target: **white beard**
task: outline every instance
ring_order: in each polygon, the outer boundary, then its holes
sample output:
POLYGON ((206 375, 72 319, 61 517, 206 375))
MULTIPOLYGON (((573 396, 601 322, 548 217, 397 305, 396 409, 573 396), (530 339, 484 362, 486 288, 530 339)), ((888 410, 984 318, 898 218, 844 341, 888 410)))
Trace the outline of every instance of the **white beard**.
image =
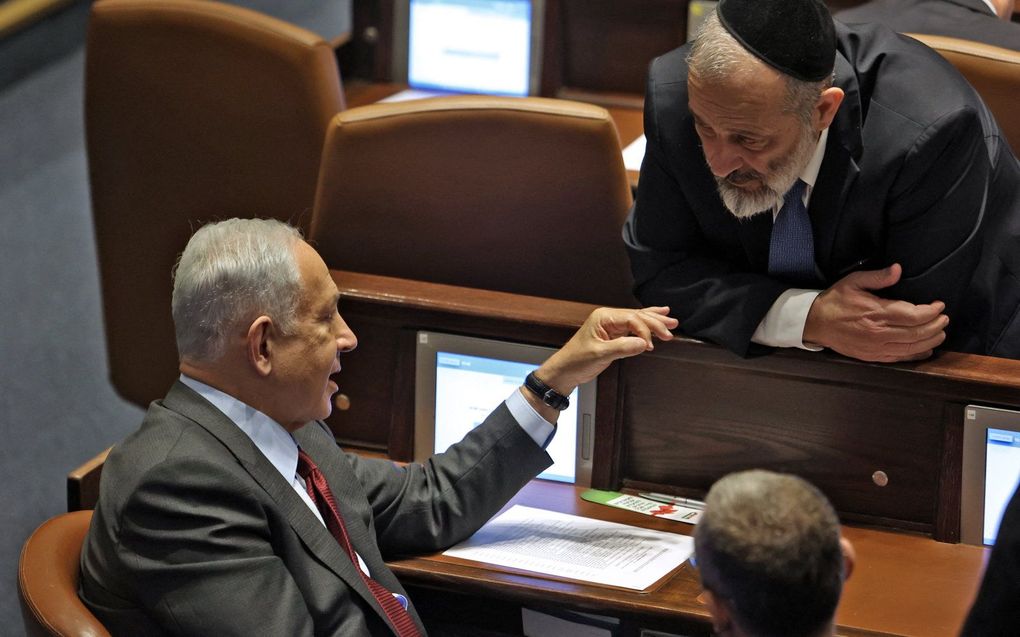
POLYGON ((732 175, 725 177, 715 177, 719 194, 726 208, 738 219, 746 219, 766 211, 770 211, 782 206, 785 194, 796 182, 813 155, 818 138, 817 133, 808 127, 804 127, 796 145, 788 157, 769 166, 769 174, 763 175, 754 171, 749 171, 739 176, 744 179, 758 179, 762 185, 755 190, 748 190, 737 187, 729 180, 732 175))

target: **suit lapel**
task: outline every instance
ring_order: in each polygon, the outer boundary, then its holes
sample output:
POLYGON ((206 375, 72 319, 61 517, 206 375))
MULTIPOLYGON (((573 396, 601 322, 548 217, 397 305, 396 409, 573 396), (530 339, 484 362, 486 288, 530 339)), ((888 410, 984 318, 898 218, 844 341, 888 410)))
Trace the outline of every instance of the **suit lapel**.
POLYGON ((291 526, 314 556, 376 608, 377 604, 349 557, 332 535, 316 517, 292 487, 258 449, 248 436, 218 409, 178 380, 174 385, 163 402, 166 407, 190 419, 208 431, 221 442, 274 501, 291 526))
MULTIPOLYGON (((342 453, 338 449, 332 437, 316 430, 321 426, 317 423, 311 423, 294 433, 295 437, 303 449, 312 457, 325 477, 335 498, 353 547, 369 564, 376 563, 382 565, 381 555, 375 559, 379 554, 377 542, 371 529, 364 523, 363 518, 352 504, 365 498, 361 485, 341 462, 342 453)), ((377 575, 378 566, 371 566, 372 572, 377 575)), ((378 577, 374 579, 384 581, 378 577)))
POLYGON ((849 190, 859 174, 859 168, 855 160, 860 157, 862 146, 862 109, 860 91, 854 70, 842 54, 837 53, 835 66, 837 85, 845 91, 844 99, 830 128, 823 159, 809 205, 809 213, 814 234, 817 264, 830 283, 839 275, 832 271, 832 256, 844 207, 849 190))
MULTIPOLYGON (((391 592, 400 593, 407 597, 405 590, 386 565, 380 553, 373 529, 366 525, 354 504, 366 498, 362 486, 341 459, 343 455, 332 436, 326 432, 323 423, 313 422, 296 431, 294 435, 302 449, 311 457, 325 477, 334 496, 352 546, 367 564, 373 578, 391 592)), ((386 614, 359 576, 357 590, 370 602, 382 618, 386 619, 386 614)), ((413 605, 409 602, 408 611, 423 631, 424 626, 413 605)), ((334 545, 339 546, 334 539, 334 545)))

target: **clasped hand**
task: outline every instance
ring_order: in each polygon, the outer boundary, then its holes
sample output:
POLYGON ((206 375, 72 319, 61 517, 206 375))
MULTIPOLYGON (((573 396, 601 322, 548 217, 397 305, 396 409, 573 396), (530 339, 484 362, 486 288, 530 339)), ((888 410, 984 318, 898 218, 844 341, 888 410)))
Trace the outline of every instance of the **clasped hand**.
POLYGON ((876 296, 872 291, 889 287, 898 282, 903 272, 900 264, 894 264, 882 270, 853 272, 818 295, 809 311, 804 330, 804 342, 823 346, 850 357, 870 362, 890 362, 926 359, 945 339, 949 318, 944 314, 945 304, 940 301, 919 305, 900 300, 890 300, 876 296))

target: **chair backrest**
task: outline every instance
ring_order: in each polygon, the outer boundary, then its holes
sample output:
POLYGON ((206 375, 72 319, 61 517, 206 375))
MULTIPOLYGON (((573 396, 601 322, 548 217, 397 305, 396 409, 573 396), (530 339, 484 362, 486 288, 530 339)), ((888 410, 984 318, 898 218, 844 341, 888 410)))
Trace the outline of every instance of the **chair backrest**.
POLYGON ((107 457, 113 447, 109 447, 84 463, 69 472, 66 478, 67 506, 67 511, 76 511, 86 509, 94 509, 98 501, 102 471, 107 457))
POLYGON ((310 237, 331 268, 599 304, 634 305, 629 266, 619 231, 632 200, 615 127, 605 108, 563 100, 461 96, 366 106, 341 113, 331 123, 324 151, 310 237))
POLYGON ((59 515, 45 522, 35 530, 25 543, 19 560, 18 589, 25 629, 28 637, 72 636, 87 637, 109 637, 109 633, 81 601, 78 596, 81 548, 92 517, 92 511, 77 511, 59 515))
POLYGON ((907 33, 907 35, 920 41, 938 52, 955 66, 980 95, 993 114, 1015 154, 1020 155, 1020 68, 1020 52, 977 42, 945 36, 907 33))
POLYGON ((85 111, 89 173, 100 268, 108 352, 113 385, 123 397, 142 405, 164 394, 177 372, 177 357, 170 310, 171 268, 193 230, 202 222, 235 216, 281 218, 308 228, 323 140, 329 121, 344 105, 334 51, 319 35, 250 10, 206 0, 98 0, 92 7, 86 50, 85 111))

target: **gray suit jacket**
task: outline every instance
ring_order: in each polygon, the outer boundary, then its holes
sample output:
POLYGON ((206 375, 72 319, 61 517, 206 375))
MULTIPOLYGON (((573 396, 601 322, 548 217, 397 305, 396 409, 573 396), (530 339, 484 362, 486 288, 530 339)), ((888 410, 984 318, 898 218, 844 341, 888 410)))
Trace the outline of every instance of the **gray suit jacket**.
MULTIPOLYGON (((393 635, 391 626, 344 551, 287 482, 240 429, 194 391, 176 382, 164 400, 152 403, 141 427, 113 450, 105 463, 99 501, 83 548, 81 598, 114 635, 393 635)), ((299 444, 320 467, 334 492, 354 547, 367 564, 374 578, 393 592, 405 592, 383 560, 397 555, 435 551, 467 537, 486 521, 529 480, 552 462, 516 422, 503 404, 459 444, 427 462, 400 468, 388 461, 342 453, 323 422, 310 423, 294 434, 299 444)), ((409 612, 422 624, 412 604, 409 612)))
POLYGON ((882 24, 895 31, 955 37, 1020 51, 1020 24, 1005 21, 997 17, 982 0, 874 0, 839 12, 834 17, 845 23, 863 23, 872 22, 882 24))

